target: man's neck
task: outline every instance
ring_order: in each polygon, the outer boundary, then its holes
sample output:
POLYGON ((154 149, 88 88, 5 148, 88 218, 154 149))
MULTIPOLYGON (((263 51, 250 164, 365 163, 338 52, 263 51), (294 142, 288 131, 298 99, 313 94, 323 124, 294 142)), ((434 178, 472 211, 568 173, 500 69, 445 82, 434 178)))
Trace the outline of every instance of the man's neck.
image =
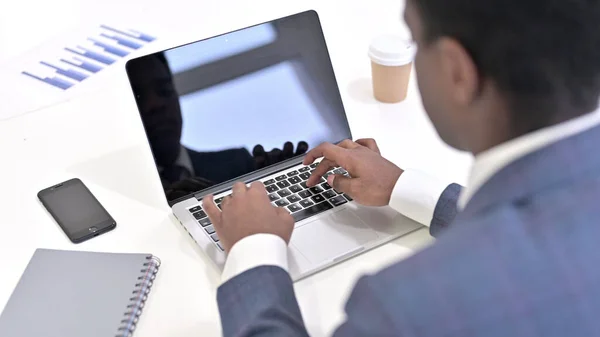
MULTIPOLYGON (((546 123, 540 124, 526 125, 507 118, 497 118, 488 124, 487 132, 482 132, 477 143, 470 152, 475 156, 487 151, 500 145, 510 141, 541 130, 554 127, 574 119, 589 114, 587 113, 557 113, 555 118, 550 119, 546 123)), ((497 111, 492 115, 497 116, 514 116, 515 113, 504 111, 497 111)))

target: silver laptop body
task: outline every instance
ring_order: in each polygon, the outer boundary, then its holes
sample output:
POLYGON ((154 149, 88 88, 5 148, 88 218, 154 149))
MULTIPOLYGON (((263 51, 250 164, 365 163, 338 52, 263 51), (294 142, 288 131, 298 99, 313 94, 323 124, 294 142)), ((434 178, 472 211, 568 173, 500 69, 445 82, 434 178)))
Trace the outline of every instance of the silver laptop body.
MULTIPOLYGON (((318 17, 315 11, 308 11, 135 59, 127 63, 127 72, 166 196, 175 216, 199 247, 222 269, 226 258, 213 227, 202 208, 201 199, 208 194, 214 194, 218 205, 236 181, 264 183, 274 206, 286 208, 297 221, 289 246, 289 265, 292 278, 297 280, 423 227, 388 207, 375 208, 360 206, 349 196, 334 190, 324 180, 315 188, 306 187, 305 182, 314 167, 301 165, 305 151, 325 141, 335 143, 352 137, 318 17)), ((333 168, 328 174, 349 174, 342 168, 333 168)))

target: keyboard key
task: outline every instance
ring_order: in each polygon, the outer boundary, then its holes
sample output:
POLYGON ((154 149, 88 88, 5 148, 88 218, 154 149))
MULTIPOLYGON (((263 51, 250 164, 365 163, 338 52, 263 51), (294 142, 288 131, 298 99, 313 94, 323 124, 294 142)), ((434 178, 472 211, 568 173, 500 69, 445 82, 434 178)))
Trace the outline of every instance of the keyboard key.
POLYGON ((308 166, 304 167, 298 170, 300 173, 306 172, 310 170, 310 168, 311 167, 308 166))
POLYGON ((321 188, 325 189, 323 190, 329 190, 333 188, 327 183, 323 183, 322 185, 321 183, 321 188))
POLYGON ((217 204, 217 206, 221 211, 222 209, 222 205, 221 204, 217 204))
POLYGON ((274 193, 269 195, 270 201, 275 201, 281 198, 280 197, 278 194, 274 193))
POLYGON ((326 182, 326 179, 322 177, 321 176, 320 182, 322 183, 326 182))
POLYGON ((214 242, 218 242, 219 240, 218 235, 215 233, 211 235, 211 237, 214 242))
POLYGON ((318 194, 324 191, 323 189, 318 186, 316 186, 309 189, 313 194, 318 194))
POLYGON ((287 197, 291 195, 292 194, 289 190, 285 189, 281 190, 276 193, 279 194, 280 197, 287 197))
POLYGON ((309 179, 311 174, 307 172, 308 173, 303 173, 299 175, 300 178, 304 180, 308 180, 309 179))
POLYGON ((294 171, 287 173, 288 178, 289 177, 292 177, 297 175, 299 174, 298 171, 294 171))
POLYGON ((314 169, 315 168, 320 164, 318 163, 314 163, 310 165, 310 168, 314 169))
POLYGON ((344 193, 344 197, 349 201, 353 201, 353 197, 352 199, 349 195, 345 194, 344 193))
POLYGON ((301 205, 305 208, 309 207, 315 204, 309 199, 305 199, 305 200, 300 201, 300 205, 301 205))
POLYGON ((223 201, 225 197, 221 197, 219 198, 214 200, 215 203, 218 204, 222 203, 222 201, 223 201))
POLYGON ((275 185, 268 185, 270 186, 266 186, 266 189, 268 193, 272 193, 279 190, 279 188, 275 185))
POLYGON ((209 218, 205 218, 203 219, 198 221, 199 223, 202 227, 206 227, 212 224, 209 218))
POLYGON ((281 199, 275 202, 276 206, 280 207, 284 207, 289 205, 289 204, 285 199, 281 199))
POLYGON ((211 225, 207 227, 206 226, 205 231, 209 234, 214 234, 215 232, 215 230, 213 226, 211 225))
POLYGON ((219 243, 217 243, 218 248, 222 251, 224 251, 224 250, 221 244, 219 243))
POLYGON ((306 184, 306 182, 303 182, 299 184, 303 189, 307 189, 308 188, 306 184))
POLYGON ((328 190, 321 194, 326 198, 329 199, 336 196, 337 194, 332 190, 328 190))
POLYGON ((328 176, 333 175, 333 174, 332 172, 328 172, 326 173, 321 177, 326 180, 328 176))
POLYGON ((270 179, 270 180, 265 181, 262 183, 266 186, 274 184, 276 181, 274 179, 270 179))
POLYGON ((304 190, 297 194, 302 198, 305 199, 313 195, 312 194, 309 190, 304 190))
POLYGON ((190 213, 194 213, 199 211, 203 209, 199 206, 195 206, 197 207, 194 207, 190 209, 189 210, 190 213))
POLYGON ((315 195, 310 198, 316 203, 319 203, 325 200, 325 199, 322 195, 318 194, 319 195, 315 195))
POLYGON ((200 211, 195 213, 192 215, 196 218, 195 219, 199 220, 208 216, 206 214, 204 211, 200 211))
POLYGON ((336 207, 341 205, 347 203, 347 200, 342 196, 340 195, 328 200, 336 207))
POLYGON ((300 197, 296 195, 292 195, 287 198, 289 202, 294 203, 298 202, 302 199, 300 197))
POLYGON ((334 173, 337 174, 343 175, 347 173, 347 171, 341 168, 334 170, 334 173))
POLYGON ((300 179, 302 178, 295 176, 287 180, 292 184, 297 184, 303 181, 300 179))
POLYGON ((302 210, 302 206, 301 208, 298 204, 290 204, 292 205, 288 206, 288 210, 293 213, 294 212, 296 212, 302 210))
POLYGON ((297 193, 303 190, 299 185, 293 185, 295 186, 292 186, 288 189, 293 193, 297 193))
POLYGON ((296 222, 298 222, 314 215, 333 208, 333 206, 327 202, 322 202, 322 203, 315 205, 297 212, 292 214, 292 216, 296 222))
POLYGON ((287 181, 283 180, 285 181, 281 181, 276 184, 281 188, 285 188, 291 186, 291 184, 287 181))
POLYGON ((287 176, 286 175, 283 175, 279 176, 275 178, 277 181, 281 181, 287 179, 287 176))

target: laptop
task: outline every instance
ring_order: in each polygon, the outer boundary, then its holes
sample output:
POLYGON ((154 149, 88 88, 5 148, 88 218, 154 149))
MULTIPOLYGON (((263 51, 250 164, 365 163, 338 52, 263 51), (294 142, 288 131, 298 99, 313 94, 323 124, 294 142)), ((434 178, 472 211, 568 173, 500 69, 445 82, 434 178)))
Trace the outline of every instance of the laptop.
MULTIPOLYGON (((294 217, 296 224, 289 246, 289 267, 292 278, 297 280, 423 227, 388 207, 375 208, 360 206, 349 196, 333 189, 323 178, 318 186, 307 188, 306 181, 318 163, 307 166, 302 164, 305 153, 323 142, 337 143, 352 137, 318 16, 315 11, 309 11, 130 60, 125 66, 168 204, 183 227, 202 250, 222 269, 227 259, 215 230, 202 207, 201 200, 207 194, 215 194, 215 202, 219 205, 235 182, 264 182, 274 207, 283 207, 294 217)), ((332 168, 328 174, 349 174, 342 168, 332 168)))

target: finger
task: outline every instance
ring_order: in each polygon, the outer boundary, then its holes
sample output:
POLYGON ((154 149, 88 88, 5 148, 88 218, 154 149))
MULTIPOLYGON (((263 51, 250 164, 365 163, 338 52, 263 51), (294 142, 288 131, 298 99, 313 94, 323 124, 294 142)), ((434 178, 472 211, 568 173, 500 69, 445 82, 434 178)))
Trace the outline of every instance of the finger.
POLYGON ((253 152, 253 156, 254 158, 258 169, 263 168, 266 166, 267 155, 265 151, 263 146, 259 144, 254 147, 253 152))
POLYGON ((281 161, 282 154, 282 150, 274 148, 268 153, 267 154, 267 165, 271 165, 277 163, 281 161))
POLYGON ((263 156, 265 155, 265 151, 263 146, 259 144, 260 145, 256 145, 253 150, 253 156, 255 157, 259 156, 263 156))
POLYGON ((354 179, 346 177, 342 175, 332 175, 327 178, 327 180, 329 185, 333 187, 336 191, 344 193, 352 194, 352 190, 353 180, 354 179))
POLYGON ((277 211, 277 215, 281 221, 281 225, 282 223, 285 227, 283 232, 285 234, 282 237, 288 244, 290 241, 295 222, 291 214, 283 208, 278 208, 277 211))
POLYGON ((330 143, 323 143, 317 147, 312 150, 308 152, 304 160, 304 165, 308 165, 314 162, 318 158, 325 157, 325 158, 337 163, 342 166, 346 167, 347 155, 347 149, 334 145, 330 143))
POLYGON ((285 208, 281 207, 276 207, 276 211, 278 216, 287 215, 289 215, 289 213, 285 208))
POLYGON ((245 184, 241 182, 237 182, 233 185, 232 190, 232 197, 242 196, 247 190, 247 188, 245 184))
POLYGON ((294 147, 293 143, 290 142, 286 142, 283 147, 282 156, 284 157, 281 159, 287 159, 293 157, 294 151, 294 147))
POLYGON ((282 218, 283 219, 288 220, 291 216, 291 215, 286 209, 281 207, 277 207, 276 210, 278 217, 282 218))
POLYGON ((360 146, 356 143, 349 139, 346 139, 344 140, 337 145, 339 146, 346 149, 353 149, 358 147, 360 146))
POLYGON ((221 203, 221 209, 226 209, 226 208, 232 200, 232 196, 230 195, 229 195, 225 197, 221 203))
POLYGON ((253 192, 254 193, 264 195, 265 195, 266 197, 267 193, 266 189, 263 183, 259 181, 254 181, 250 186, 249 191, 253 192))
POLYGON ((221 212, 217 206, 215 204, 213 199, 213 195, 209 195, 203 198, 203 208, 212 223, 217 227, 221 225, 221 216, 222 216, 221 212))
POLYGON ((371 138, 367 139, 360 139, 355 142, 370 149, 371 150, 380 154, 380 150, 375 140, 371 138))
POLYGON ((327 159, 323 159, 315 169, 307 181, 307 186, 311 187, 317 184, 320 180, 320 178, 332 168, 337 166, 336 163, 332 162, 333 161, 327 159))
POLYGON ((300 155, 306 153, 307 150, 308 152, 309 144, 304 141, 300 141, 297 146, 296 152, 295 155, 300 155))

